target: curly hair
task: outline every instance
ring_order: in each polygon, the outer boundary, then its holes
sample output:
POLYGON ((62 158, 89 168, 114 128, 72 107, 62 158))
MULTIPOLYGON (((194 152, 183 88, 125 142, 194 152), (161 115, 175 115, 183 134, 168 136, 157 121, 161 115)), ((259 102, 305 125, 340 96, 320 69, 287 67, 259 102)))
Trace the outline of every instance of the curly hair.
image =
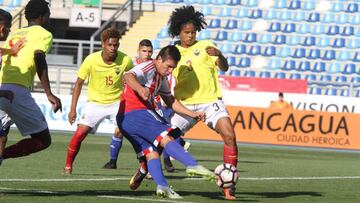
POLYGON ((182 26, 188 23, 193 23, 196 28, 197 31, 201 31, 202 29, 206 28, 207 24, 205 21, 204 16, 201 12, 195 10, 193 6, 183 6, 175 9, 172 13, 168 22, 169 28, 168 27, 168 32, 170 36, 175 37, 179 35, 181 30, 182 26))
POLYGON ((11 27, 12 17, 10 13, 2 9, 0 9, 0 22, 4 24, 5 26, 10 27, 11 27))
POLYGON ((33 19, 37 19, 38 17, 43 16, 48 13, 50 13, 49 4, 49 3, 44 0, 30 0, 27 4, 25 8, 25 17, 28 21, 33 19))
POLYGON ((121 36, 119 31, 116 29, 112 27, 105 29, 101 34, 101 41, 104 42, 110 38, 115 38, 120 39, 120 35, 121 36))

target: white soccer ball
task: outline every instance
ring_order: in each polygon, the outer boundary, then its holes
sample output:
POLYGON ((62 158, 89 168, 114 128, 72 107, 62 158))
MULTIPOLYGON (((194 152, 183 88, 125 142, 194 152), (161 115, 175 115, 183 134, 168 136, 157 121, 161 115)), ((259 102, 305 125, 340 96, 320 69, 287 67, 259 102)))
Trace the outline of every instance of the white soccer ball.
POLYGON ((232 186, 235 186, 238 180, 239 176, 238 169, 237 171, 236 167, 230 164, 226 163, 220 165, 215 168, 214 172, 216 176, 216 183, 219 187, 224 188, 228 188, 232 186))

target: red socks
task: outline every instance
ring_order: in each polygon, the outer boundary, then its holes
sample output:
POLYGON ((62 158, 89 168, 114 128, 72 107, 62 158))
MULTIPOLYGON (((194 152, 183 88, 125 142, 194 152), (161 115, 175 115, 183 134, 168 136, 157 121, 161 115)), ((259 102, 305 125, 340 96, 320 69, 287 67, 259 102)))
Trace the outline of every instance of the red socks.
POLYGON ((237 146, 229 146, 224 144, 223 153, 223 158, 225 163, 228 163, 234 165, 236 167, 237 167, 238 153, 238 151, 237 146))
POLYGON ((9 158, 15 158, 29 155, 30 154, 40 151, 48 147, 50 145, 45 145, 41 139, 33 137, 34 138, 29 138, 21 140, 15 144, 5 148, 3 156, 4 159, 9 158))
POLYGON ((77 154, 80 149, 81 143, 85 138, 87 136, 87 132, 83 129, 78 127, 72 138, 69 144, 68 149, 66 163, 66 168, 72 168, 72 165, 75 158, 77 154))

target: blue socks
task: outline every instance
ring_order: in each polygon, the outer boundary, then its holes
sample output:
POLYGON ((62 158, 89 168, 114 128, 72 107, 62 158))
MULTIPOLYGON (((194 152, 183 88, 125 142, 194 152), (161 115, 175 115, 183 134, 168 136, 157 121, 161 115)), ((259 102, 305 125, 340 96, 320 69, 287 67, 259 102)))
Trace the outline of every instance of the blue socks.
MULTIPOLYGON (((174 140, 182 146, 186 145, 185 144, 185 141, 180 137, 179 137, 176 139, 174 140)), ((165 158, 166 159, 170 157, 170 155, 165 151, 167 150, 163 150, 163 154, 162 152, 163 158, 165 158)))
POLYGON ((182 146, 180 145, 175 141, 170 141, 165 147, 165 151, 171 156, 183 164, 185 167, 198 165, 197 161, 188 153, 184 150, 182 146))
POLYGON ((156 184, 161 186, 168 187, 168 183, 165 178, 162 171, 160 159, 156 158, 148 161, 148 170, 151 175, 153 179, 156 184))
POLYGON ((118 138, 114 136, 112 136, 112 140, 110 144, 110 159, 115 160, 119 159, 118 158, 119 152, 121 148, 122 144, 122 138, 118 138))

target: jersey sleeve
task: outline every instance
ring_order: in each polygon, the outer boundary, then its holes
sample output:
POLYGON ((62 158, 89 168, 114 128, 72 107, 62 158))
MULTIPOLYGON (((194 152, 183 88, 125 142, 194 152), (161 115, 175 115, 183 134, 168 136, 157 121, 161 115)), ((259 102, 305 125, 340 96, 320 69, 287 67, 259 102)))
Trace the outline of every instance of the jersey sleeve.
POLYGON ((91 59, 88 57, 86 57, 84 61, 81 65, 78 71, 78 74, 77 75, 80 79, 85 80, 86 80, 90 73, 91 63, 91 59))
POLYGON ((35 43, 34 48, 34 50, 40 50, 46 53, 46 54, 50 51, 53 40, 53 37, 51 33, 48 33, 44 35, 39 39, 39 43, 35 43))
POLYGON ((141 65, 138 65, 134 67, 130 70, 125 73, 131 73, 135 74, 136 77, 139 82, 143 85, 145 84, 145 74, 142 68, 143 68, 143 64, 139 64, 141 65))

